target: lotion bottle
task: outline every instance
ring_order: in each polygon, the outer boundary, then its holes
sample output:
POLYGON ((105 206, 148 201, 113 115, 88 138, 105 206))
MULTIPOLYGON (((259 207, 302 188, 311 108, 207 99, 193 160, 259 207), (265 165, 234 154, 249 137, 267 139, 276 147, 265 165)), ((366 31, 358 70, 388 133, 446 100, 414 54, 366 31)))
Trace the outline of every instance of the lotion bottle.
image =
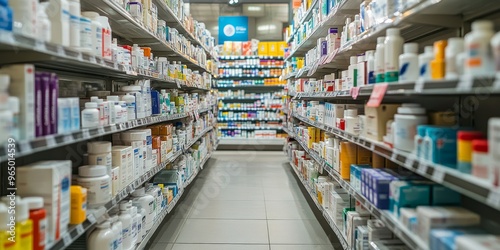
POLYGON ((405 82, 413 82, 417 80, 419 76, 418 63, 418 43, 404 43, 404 53, 399 56, 399 66, 400 64, 399 81, 400 83, 405 82))

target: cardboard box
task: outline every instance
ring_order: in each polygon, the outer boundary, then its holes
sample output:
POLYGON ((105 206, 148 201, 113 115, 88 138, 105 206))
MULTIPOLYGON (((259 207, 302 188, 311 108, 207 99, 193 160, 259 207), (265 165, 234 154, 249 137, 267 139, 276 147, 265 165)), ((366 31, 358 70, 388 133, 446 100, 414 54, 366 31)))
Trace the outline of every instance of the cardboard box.
POLYGON ((284 41, 280 41, 282 42, 278 42, 278 51, 277 56, 282 56, 283 58, 285 54, 285 50, 288 46, 286 42, 284 41))
POLYGON ((378 141, 382 141, 384 136, 386 132, 387 121, 391 120, 397 112, 397 108, 401 106, 397 104, 383 104, 378 107, 371 107, 365 106, 365 112, 366 120, 365 129, 367 138, 378 141))
POLYGON ((268 54, 271 56, 279 56, 279 47, 278 42, 268 42, 268 54))
POLYGON ((258 45, 258 55, 261 56, 268 56, 269 54, 269 43, 267 42, 259 42, 258 45))

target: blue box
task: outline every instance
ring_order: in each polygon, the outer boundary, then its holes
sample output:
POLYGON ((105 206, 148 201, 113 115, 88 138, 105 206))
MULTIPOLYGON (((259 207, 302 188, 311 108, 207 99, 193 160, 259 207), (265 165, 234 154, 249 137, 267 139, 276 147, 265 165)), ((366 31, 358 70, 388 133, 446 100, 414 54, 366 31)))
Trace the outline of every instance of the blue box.
POLYGON ((461 201, 461 194, 444 186, 437 184, 433 184, 431 188, 431 205, 435 206, 442 205, 460 205, 461 201))

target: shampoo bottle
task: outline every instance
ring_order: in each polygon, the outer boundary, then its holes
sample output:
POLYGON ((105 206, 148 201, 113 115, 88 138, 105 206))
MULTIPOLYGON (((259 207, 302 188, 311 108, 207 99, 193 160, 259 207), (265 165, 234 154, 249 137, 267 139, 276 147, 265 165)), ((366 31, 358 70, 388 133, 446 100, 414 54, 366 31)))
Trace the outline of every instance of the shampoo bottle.
POLYGON ((430 63, 433 59, 434 58, 433 47, 431 46, 426 46, 424 49, 424 53, 423 53, 418 56, 419 66, 420 71, 419 74, 419 79, 424 80, 429 80, 431 79, 430 68, 430 63))
POLYGON ((447 45, 447 41, 445 40, 442 40, 434 42, 434 51, 435 57, 431 62, 430 66, 431 70, 431 78, 436 80, 443 79, 445 75, 445 49, 447 45))

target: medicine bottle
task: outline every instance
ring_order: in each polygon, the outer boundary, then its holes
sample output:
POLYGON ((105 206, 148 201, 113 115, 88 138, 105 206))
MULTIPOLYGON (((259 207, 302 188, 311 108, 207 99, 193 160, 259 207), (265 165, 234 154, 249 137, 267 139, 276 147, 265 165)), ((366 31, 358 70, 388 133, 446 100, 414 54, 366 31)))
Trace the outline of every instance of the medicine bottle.
POLYGON ((70 30, 69 28, 70 34, 69 33, 70 39, 70 46, 74 48, 80 48, 81 44, 80 31, 80 19, 81 11, 80 0, 68 0, 69 5, 70 23, 70 30))
POLYGON ((417 104, 402 104, 402 106, 398 108, 398 112, 395 116, 393 135, 394 137, 394 148, 405 151, 410 152, 414 151, 414 138, 417 132, 416 127, 419 125, 426 124, 427 122, 426 110, 417 104))
POLYGON ((97 57, 102 57, 102 26, 100 22, 98 20, 99 14, 95 12, 87 11, 89 12, 82 12, 82 16, 83 16, 91 20, 92 23, 91 26, 92 31, 91 32, 93 48, 94 52, 93 54, 97 57))
POLYGON ((375 71, 376 83, 380 83, 385 82, 385 59, 384 61, 385 53, 385 47, 384 49, 385 43, 385 37, 379 37, 377 38, 377 42, 376 49, 374 55, 374 67, 375 71))
POLYGON ((404 53, 399 56, 399 82, 413 82, 417 80, 419 76, 418 59, 418 43, 405 43, 403 47, 404 53))
POLYGON ((29 216, 29 209, 28 202, 23 199, 17 199, 16 202, 15 214, 16 216, 15 220, 16 222, 16 238, 18 249, 33 249, 33 223, 29 216))
POLYGON ((94 102, 87 102, 85 105, 85 109, 81 112, 82 116, 82 128, 86 128, 97 127, 100 125, 100 113, 98 109, 97 110, 98 104, 94 102))
POLYGON ((384 49, 385 53, 384 57, 385 65, 385 82, 397 82, 399 75, 399 56, 403 51, 403 47, 404 39, 400 35, 400 30, 397 28, 388 28, 386 34, 386 38, 384 44, 384 49))
POLYGON ((107 172, 107 167, 98 165, 86 165, 78 168, 78 176, 77 181, 79 185, 87 189, 87 194, 88 204, 89 208, 95 208, 104 205, 111 200, 112 196, 111 187, 111 179, 107 172))
POLYGON ((80 224, 84 222, 86 218, 87 214, 87 189, 77 185, 72 185, 70 189, 71 193, 71 201, 70 224, 80 224))
POLYGON ((103 141, 96 141, 94 142, 88 142, 87 145, 88 161, 89 165, 100 165, 108 167, 106 168, 111 168, 112 166, 112 153, 111 155, 112 144, 111 142, 103 141))
POLYGON ((27 197, 22 199, 27 202, 29 209, 29 217, 33 223, 33 250, 44 250, 46 243, 46 236, 47 224, 46 211, 44 207, 44 201, 42 197, 27 197))
POLYGON ((17 245, 15 241, 14 242, 8 239, 9 238, 11 237, 9 230, 9 226, 7 225, 10 221, 10 215, 9 215, 7 206, 4 203, 0 202, 0 249, 7 250, 17 250, 17 245))
POLYGON ((112 48, 111 50, 112 44, 112 32, 111 28, 109 24, 108 17, 104 16, 99 16, 97 20, 99 21, 102 27, 102 54, 104 59, 112 60, 112 48))
POLYGON ((133 239, 133 231, 132 233, 133 222, 135 218, 132 218, 131 213, 131 201, 123 201, 119 203, 119 207, 120 211, 119 219, 122 223, 122 230, 123 234, 122 243, 123 249, 130 249, 135 245, 135 241, 133 239))
POLYGON ((465 35, 465 50, 466 54, 464 74, 470 76, 484 76, 482 77, 493 76, 495 73, 495 67, 493 61, 493 56, 491 52, 490 41, 494 35, 493 26, 493 22, 484 20, 472 22, 472 31, 465 35))
POLYGON ((111 224, 109 221, 105 221, 97 225, 95 230, 91 232, 87 241, 87 246, 89 250, 110 250, 114 249, 114 240, 115 240, 113 231, 111 228, 111 224))
POLYGON ((155 201, 154 197, 148 194, 146 194, 144 187, 143 187, 136 190, 132 193, 133 200, 133 204, 134 204, 143 208, 146 209, 146 223, 144 227, 146 231, 150 230, 152 226, 154 220, 155 214, 155 206, 154 208, 155 201))

